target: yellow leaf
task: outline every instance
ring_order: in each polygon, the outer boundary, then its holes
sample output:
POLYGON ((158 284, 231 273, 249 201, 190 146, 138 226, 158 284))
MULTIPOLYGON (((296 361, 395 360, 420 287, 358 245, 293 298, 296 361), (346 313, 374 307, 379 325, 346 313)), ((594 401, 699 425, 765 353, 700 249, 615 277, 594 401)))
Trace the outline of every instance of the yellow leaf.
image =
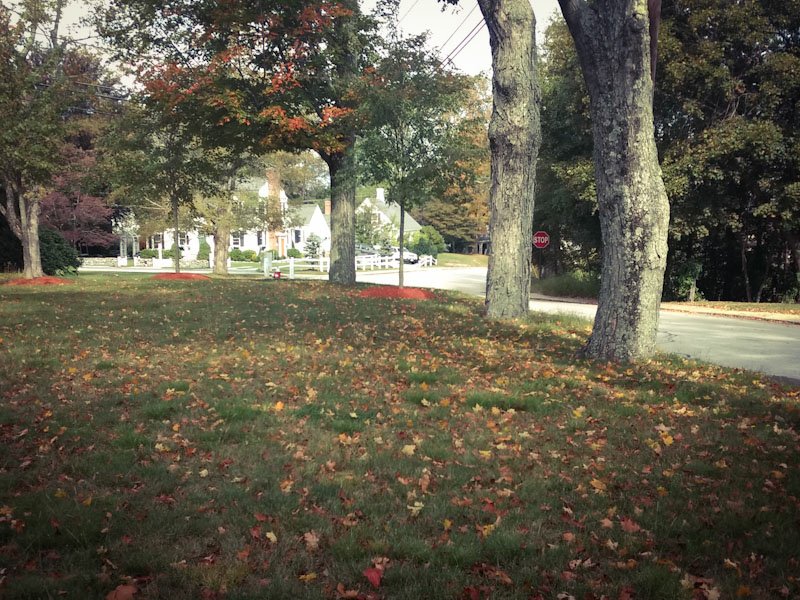
POLYGON ((83 505, 88 507, 91 506, 93 500, 94 499, 90 496, 86 498, 81 502, 83 505))
POLYGON ((674 438, 669 434, 663 431, 660 435, 662 442, 666 445, 664 446, 669 446, 673 444, 674 440, 674 438))
POLYGON ((608 488, 607 487, 605 483, 597 479, 593 479, 589 482, 591 486, 598 491, 604 491, 608 488))
POLYGON ((420 383, 419 387, 422 391, 426 391, 430 388, 429 387, 428 383, 424 382, 422 382, 423 383, 420 383))
POLYGON ((299 576, 299 580, 304 582, 307 583, 312 581, 316 579, 317 578, 317 574, 313 572, 312 572, 299 576))
POLYGON ((275 403, 274 408, 275 412, 279 412, 283 410, 284 408, 284 402, 280 401, 279 401, 275 403))
POLYGON ((206 469, 203 469, 199 471, 199 476, 202 478, 204 478, 208 477, 209 473, 210 472, 206 469))
POLYGON ((408 444, 410 445, 404 445, 401 451, 403 454, 410 457, 410 456, 414 455, 416 449, 416 445, 412 444, 408 444))
POLYGON ((444 519, 443 522, 443 527, 445 531, 449 531, 452 527, 453 522, 449 519, 444 519))
POLYGON ((407 508, 411 511, 411 515, 412 517, 416 517, 421 511, 424 507, 424 504, 418 501, 417 501, 412 505, 407 505, 407 508))
POLYGON ((269 540, 273 544, 277 543, 278 539, 276 535, 273 531, 270 531, 265 534, 265 538, 269 540))
POLYGON ((572 413, 576 418, 580 418, 584 415, 586 408, 585 406, 579 406, 579 407, 573 410, 572 413))
POLYGON ((58 488, 54 494, 55 498, 64 498, 68 495, 67 494, 63 489, 59 488, 59 490, 58 488))

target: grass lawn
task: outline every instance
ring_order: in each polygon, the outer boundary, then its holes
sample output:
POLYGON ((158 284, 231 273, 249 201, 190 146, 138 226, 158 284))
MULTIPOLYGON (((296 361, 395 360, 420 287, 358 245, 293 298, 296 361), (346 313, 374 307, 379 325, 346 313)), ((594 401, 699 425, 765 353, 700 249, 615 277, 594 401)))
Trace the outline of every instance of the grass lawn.
POLYGON ((464 254, 440 253, 437 257, 437 266, 460 267, 484 267, 488 266, 488 255, 472 254, 464 254))
POLYGON ((0 595, 4 598, 105 598, 112 590, 138 599, 353 598, 393 599, 620 598, 795 598, 800 596, 800 391, 752 375, 666 357, 642 366, 597 365, 574 356, 589 332, 586 324, 537 315, 516 324, 489 322, 480 316, 481 300, 440 292, 433 301, 365 299, 352 290, 323 282, 258 280, 160 281, 137 275, 82 275, 70 286, 0 288, 0 595))

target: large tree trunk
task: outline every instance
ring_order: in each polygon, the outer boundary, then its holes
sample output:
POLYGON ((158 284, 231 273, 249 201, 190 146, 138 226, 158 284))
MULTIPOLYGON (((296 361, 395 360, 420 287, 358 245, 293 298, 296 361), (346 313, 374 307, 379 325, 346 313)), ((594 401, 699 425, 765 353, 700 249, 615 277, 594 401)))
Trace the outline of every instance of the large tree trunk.
POLYGON ((594 145, 594 159, 603 248, 601 287, 594 327, 586 349, 587 356, 613 361, 646 359, 654 353, 658 319, 666 263, 669 208, 655 144, 652 105, 655 64, 655 39, 661 4, 656 0, 600 0, 590 4, 583 0, 558 0, 576 46, 589 93, 594 145))
POLYGON ((4 177, 3 184, 5 191, 5 202, 0 207, 0 212, 6 219, 12 232, 21 242, 23 257, 23 277, 30 279, 44 275, 41 262, 39 235, 39 216, 40 206, 38 200, 27 195, 22 188, 21 177, 4 177))
POLYGON ((220 223, 216 224, 213 231, 214 240, 213 267, 213 273, 217 275, 228 275, 228 246, 231 232, 231 228, 227 220, 223 219, 220 223))
POLYGON ((354 167, 352 159, 354 140, 348 142, 347 150, 341 153, 324 154, 323 157, 329 166, 331 185, 331 242, 329 282, 352 285, 356 282, 355 256, 355 201, 356 181, 354 167))
POLYGON ((489 31, 493 66, 493 111, 489 128, 489 138, 492 157, 492 181, 490 193, 490 210, 489 233, 491 241, 486 293, 487 316, 495 318, 515 318, 528 313, 530 291, 535 169, 541 139, 539 113, 540 109, 540 94, 536 70, 535 19, 529 0, 478 0, 489 31))

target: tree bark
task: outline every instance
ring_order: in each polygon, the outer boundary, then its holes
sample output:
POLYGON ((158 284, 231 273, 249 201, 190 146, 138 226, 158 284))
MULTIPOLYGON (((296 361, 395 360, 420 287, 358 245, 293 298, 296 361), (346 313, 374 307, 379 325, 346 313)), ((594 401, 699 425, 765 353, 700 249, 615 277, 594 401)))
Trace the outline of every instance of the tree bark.
POLYGON ((231 232, 231 228, 227 221, 223 219, 224 222, 217 223, 213 229, 214 243, 214 258, 213 273, 217 275, 228 275, 228 244, 231 232))
POLYGON ((405 222, 405 211, 404 206, 401 202, 400 207, 399 241, 399 271, 398 286, 403 289, 404 285, 404 253, 403 251, 404 247, 403 240, 404 242, 405 222))
POLYGON ((530 291, 535 170, 541 138, 539 114, 541 100, 536 71, 535 19, 529 0, 478 0, 490 37, 493 72, 493 111, 489 128, 489 138, 492 157, 491 174, 489 235, 491 240, 486 293, 486 310, 489 317, 506 319, 524 316, 528 312, 530 291))
POLYGON ((583 0, 558 0, 576 46, 589 93, 594 146, 595 173, 603 247, 601 286, 595 323, 585 351, 588 356, 604 360, 622 361, 646 359, 654 353, 658 319, 666 263, 669 207, 655 144, 652 101, 655 60, 651 53, 651 31, 657 31, 659 2, 644 0, 598 0, 590 4, 583 0))
POLYGON ((356 280, 355 257, 355 198, 356 184, 354 167, 352 158, 354 143, 354 137, 347 144, 346 151, 322 155, 329 168, 331 184, 331 242, 329 282, 347 285, 354 285, 356 280))
POLYGON ((23 277, 29 279, 43 276, 39 239, 39 217, 40 207, 38 199, 30 197, 23 188, 21 176, 11 177, 6 176, 2 179, 5 190, 5 202, 0 207, 0 212, 6 219, 12 232, 21 242, 23 257, 23 277))
POLYGON ((179 243, 179 199, 174 195, 171 199, 171 207, 174 232, 173 249, 173 255, 174 273, 180 273, 180 261, 181 253, 179 243))

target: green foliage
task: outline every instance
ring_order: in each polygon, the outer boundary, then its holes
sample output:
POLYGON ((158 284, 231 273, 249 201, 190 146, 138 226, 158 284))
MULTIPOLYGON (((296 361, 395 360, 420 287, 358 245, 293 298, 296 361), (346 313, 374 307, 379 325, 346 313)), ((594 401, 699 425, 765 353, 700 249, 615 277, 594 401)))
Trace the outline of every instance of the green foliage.
POLYGON ((158 249, 147 248, 140 250, 138 254, 140 258, 147 259, 158 258, 158 249))
POLYGON ((205 237, 206 236, 201 236, 197 258, 199 260, 209 260, 211 252, 211 248, 205 237))
POLYGON ((306 255, 310 258, 318 258, 320 254, 322 241, 320 237, 315 234, 311 234, 307 239, 305 245, 305 251, 306 255))
POLYGON ((355 225, 356 243, 371 246, 385 246, 389 247, 396 243, 397 235, 397 230, 392 224, 381 221, 378 215, 378 211, 374 207, 368 206, 356 212, 355 225))
POLYGON ((290 258, 302 258, 303 254, 299 249, 295 248, 289 248, 287 251, 287 257, 290 258))
MULTIPOLYGON (((736 3, 691 0, 663 2, 654 106, 657 139, 667 191, 671 203, 670 246, 664 292, 665 298, 685 298, 693 280, 685 265, 702 265, 697 281, 698 293, 708 298, 771 301, 797 297, 800 215, 799 175, 800 155, 796 133, 800 125, 800 39, 796 36, 800 22, 796 3, 775 3, 764 0, 736 3)), ((550 252, 546 266, 551 273, 598 267, 600 239, 591 157, 591 125, 588 118, 588 99, 572 42, 563 22, 555 22, 547 29, 543 65, 543 144, 539 163, 534 227, 547 230, 558 252, 550 252)))
POLYGON ((595 272, 573 271, 572 272, 543 279, 537 279, 532 281, 532 291, 550 296, 561 297, 584 298, 597 298, 599 293, 600 281, 598 274, 595 272))
POLYGON ((409 249, 420 255, 428 255, 436 257, 441 252, 446 251, 446 245, 443 238, 435 228, 431 226, 423 226, 419 231, 414 233, 411 238, 409 249))
POLYGON ((253 250, 249 249, 243 250, 239 248, 232 248, 229 252, 229 257, 232 261, 243 262, 258 262, 259 258, 257 252, 253 250))
POLYGON ((39 232, 41 259, 42 261, 42 268, 45 274, 50 275, 77 275, 77 270, 81 263, 78 253, 73 246, 68 243, 59 233, 49 229, 42 228, 39 232))

